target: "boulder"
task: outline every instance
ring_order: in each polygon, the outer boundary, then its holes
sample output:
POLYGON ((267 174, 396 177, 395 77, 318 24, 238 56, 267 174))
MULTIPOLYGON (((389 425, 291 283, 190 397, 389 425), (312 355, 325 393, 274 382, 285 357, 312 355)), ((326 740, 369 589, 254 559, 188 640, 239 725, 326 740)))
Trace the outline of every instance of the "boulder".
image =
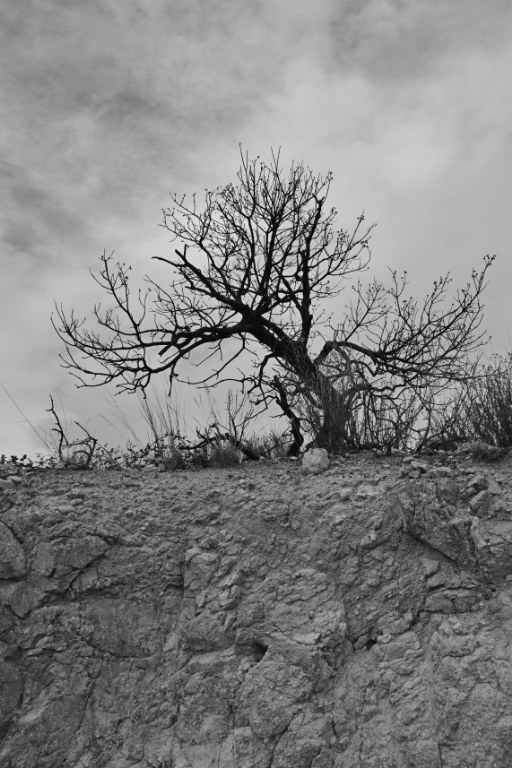
POLYGON ((326 471, 329 467, 329 457, 326 449, 320 448, 317 448, 308 450, 305 454, 302 461, 302 471, 304 475, 313 474, 320 474, 326 471))

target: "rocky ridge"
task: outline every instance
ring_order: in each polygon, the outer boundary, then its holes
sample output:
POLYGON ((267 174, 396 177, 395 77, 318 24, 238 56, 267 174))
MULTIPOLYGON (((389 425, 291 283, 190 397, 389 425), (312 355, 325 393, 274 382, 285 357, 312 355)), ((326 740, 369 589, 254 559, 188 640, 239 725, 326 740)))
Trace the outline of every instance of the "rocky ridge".
POLYGON ((331 462, 329 470, 305 475, 298 461, 182 472, 35 471, 19 475, 5 467, 0 484, 0 766, 7 768, 470 768, 504 768, 512 765, 512 467, 508 458, 495 465, 476 463, 461 455, 441 454, 419 460, 411 456, 383 458, 360 454, 331 462))

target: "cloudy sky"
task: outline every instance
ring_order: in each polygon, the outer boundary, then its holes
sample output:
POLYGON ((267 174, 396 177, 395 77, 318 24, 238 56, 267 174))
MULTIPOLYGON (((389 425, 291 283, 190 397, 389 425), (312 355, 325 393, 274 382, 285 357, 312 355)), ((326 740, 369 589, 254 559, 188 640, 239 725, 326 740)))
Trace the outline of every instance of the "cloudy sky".
MULTIPOLYGON (((111 442, 117 442, 103 416, 109 415, 108 392, 79 389, 59 366, 60 343, 49 324, 54 298, 87 313, 98 294, 88 272, 105 248, 143 273, 152 269, 150 257, 169 253, 168 238, 158 224, 171 192, 194 192, 232 181, 237 168, 239 142, 252 155, 268 156, 270 147, 282 147, 283 160, 300 159, 319 172, 334 172, 331 203, 339 209, 339 225, 350 227, 361 210, 377 224, 372 243, 374 273, 385 278, 387 268, 408 269, 412 293, 424 294, 437 276, 451 270, 455 284, 463 285, 486 253, 498 254, 486 292, 486 324, 492 334, 495 352, 512 349, 511 255, 512 149, 512 6, 509 0, 236 0, 26 0, 22 3, 2 3, 0 14, 1 87, 0 156, 2 167, 0 318, 1 348, 0 381, 38 430, 49 428, 45 413, 51 392, 66 409, 66 419, 78 419, 111 442)), ((35 452, 40 446, 4 390, 0 388, 0 452, 35 452)), ((137 407, 132 398, 121 407, 134 420, 137 407)))

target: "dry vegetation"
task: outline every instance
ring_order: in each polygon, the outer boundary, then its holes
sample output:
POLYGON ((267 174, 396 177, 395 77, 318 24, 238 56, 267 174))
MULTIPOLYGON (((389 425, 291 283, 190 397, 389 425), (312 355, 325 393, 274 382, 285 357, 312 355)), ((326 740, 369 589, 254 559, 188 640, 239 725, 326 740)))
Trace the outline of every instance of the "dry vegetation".
POLYGON ((421 299, 407 295, 407 276, 391 271, 388 284, 375 280, 363 284, 359 276, 369 268, 371 229, 362 214, 351 229, 335 228, 337 210, 327 205, 333 175, 320 176, 298 162, 284 173, 277 153, 268 162, 242 154, 236 182, 206 192, 203 203, 173 193, 171 209, 165 210, 162 225, 178 245, 169 257, 155 257, 167 271, 158 281, 146 276, 147 289, 133 288, 131 268, 103 253, 99 273, 93 276, 112 306, 95 305, 89 318, 81 318, 58 303, 52 322, 65 347, 61 361, 82 387, 109 385, 139 395, 147 430, 147 439, 135 438, 121 449, 104 447, 81 423, 65 428, 51 399, 52 447, 45 461, 63 466, 157 466, 175 468, 297 456, 309 447, 324 447, 331 453, 372 449, 379 452, 455 447, 464 442, 476 442, 497 449, 508 449, 512 439, 511 390, 511 356, 495 357, 483 368, 473 361, 487 341, 481 328, 486 275, 495 257, 485 256, 481 270, 472 270, 469 281, 448 300, 449 274, 434 281, 431 291, 421 299), (223 381, 234 382, 241 400, 231 393, 222 416, 213 405, 209 421, 192 436, 181 429, 179 415, 169 398, 149 400, 149 384, 167 376, 171 392, 174 382, 184 381, 206 388, 223 381), (277 406, 288 423, 287 431, 261 437, 250 431, 257 413, 277 406), (326 308, 347 287, 352 298, 340 311, 336 323, 326 308), (199 370, 197 382, 190 382, 191 371, 199 370))
MULTIPOLYGON (((170 398, 155 398, 141 397, 141 407, 147 428, 146 439, 140 440, 132 429, 132 437, 122 448, 104 445, 79 423, 64 426, 52 399, 49 411, 54 421, 53 434, 45 438, 39 435, 45 451, 35 458, 1 455, 0 463, 11 462, 21 466, 61 467, 80 469, 110 469, 156 467, 173 470, 235 464, 248 460, 278 460, 286 457, 293 442, 291 429, 258 435, 250 431, 254 411, 244 398, 239 400, 230 392, 223 413, 219 413, 212 399, 210 417, 203 429, 198 428, 194 437, 184 434, 183 419, 170 398)), ((402 450, 455 450, 463 444, 476 460, 492 461, 501 458, 512 445, 512 352, 504 356, 495 355, 489 362, 476 370, 473 379, 459 388, 448 402, 440 400, 430 420, 419 429, 416 423, 419 404, 412 401, 399 412, 383 408, 381 413, 369 412, 364 416, 329 411, 330 428, 348 430, 363 447, 369 442, 385 454, 391 447, 402 450), (339 423, 344 417, 348 420, 343 426, 339 423)), ((311 411, 309 418, 309 442, 314 445, 317 430, 325 428, 311 411)), ((130 425, 125 421, 124 425, 130 432, 130 425)))

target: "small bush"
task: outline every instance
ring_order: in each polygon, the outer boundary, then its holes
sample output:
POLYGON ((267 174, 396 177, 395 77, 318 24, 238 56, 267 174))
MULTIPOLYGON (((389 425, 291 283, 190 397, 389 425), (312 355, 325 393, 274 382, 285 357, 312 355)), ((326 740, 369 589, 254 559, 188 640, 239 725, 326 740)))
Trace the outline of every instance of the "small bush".
POLYGON ((512 352, 504 356, 494 355, 489 364, 477 371, 476 375, 460 390, 458 394, 445 409, 442 418, 438 419, 437 428, 444 437, 459 442, 473 443, 496 448, 508 448, 512 446, 512 352))

